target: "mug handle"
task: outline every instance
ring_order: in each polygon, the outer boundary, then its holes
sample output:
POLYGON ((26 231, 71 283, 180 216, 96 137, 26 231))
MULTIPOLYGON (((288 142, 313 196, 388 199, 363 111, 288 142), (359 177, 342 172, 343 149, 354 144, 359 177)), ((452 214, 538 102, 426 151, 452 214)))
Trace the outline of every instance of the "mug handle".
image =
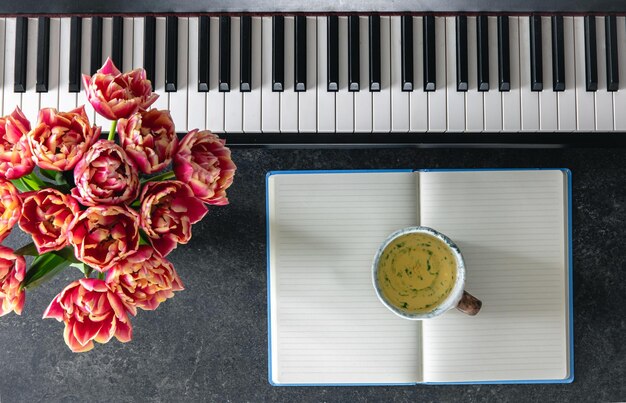
POLYGON ((468 315, 473 316, 477 314, 480 310, 482 306, 482 302, 478 299, 470 294, 466 291, 464 291, 461 299, 456 307, 460 311, 468 315))

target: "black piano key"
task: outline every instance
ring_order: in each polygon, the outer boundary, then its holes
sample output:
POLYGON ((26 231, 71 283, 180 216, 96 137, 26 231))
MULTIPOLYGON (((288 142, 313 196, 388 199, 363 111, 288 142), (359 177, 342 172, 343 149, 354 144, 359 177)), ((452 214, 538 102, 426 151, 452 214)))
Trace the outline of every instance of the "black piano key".
POLYGON ((436 91, 436 71, 435 48, 435 17, 430 15, 424 17, 423 26, 423 59, 424 69, 423 67, 424 75, 424 91, 436 91))
POLYGON ((542 56, 542 24, 540 16, 529 16, 530 30, 530 71, 531 91, 543 91, 543 79, 542 56))
POLYGON ((377 15, 369 16, 369 69, 370 79, 369 88, 371 92, 376 92, 381 90, 381 59, 380 36, 380 17, 377 15))
POLYGON ((306 54, 307 50, 306 43, 307 45, 306 31, 307 33, 306 24, 306 16, 295 16, 294 42, 295 46, 294 51, 294 87, 296 92, 302 92, 306 91, 307 59, 306 54))
POLYGON ((112 43, 111 56, 112 60, 117 67, 121 70, 123 69, 123 44, 124 40, 123 25, 123 18, 119 16, 114 16, 112 22, 112 43))
POLYGON ((464 16, 456 16, 456 67, 457 87, 457 91, 468 91, 468 58, 467 35, 467 18, 464 16))
POLYGON ((165 65, 165 92, 176 92, 177 90, 178 56, 178 18, 173 16, 166 17, 165 65))
POLYGON ((198 65, 198 92, 207 92, 209 89, 209 54, 210 32, 210 18, 207 16, 200 16, 199 21, 199 33, 198 44, 199 48, 198 65))
POLYGON ((617 35, 616 26, 616 15, 605 16, 605 28, 606 60, 607 82, 607 91, 617 91, 619 88, 618 55, 617 35))
POLYGON ((146 72, 147 79, 151 81, 153 90, 154 89, 155 75, 155 70, 156 26, 156 18, 153 16, 144 17, 144 39, 143 62, 143 66, 146 72))
POLYGON ((272 19, 272 90, 275 92, 282 92, 284 88, 284 16, 273 16, 272 19))
POLYGON ((338 40, 338 16, 329 16, 327 19, 327 91, 332 92, 338 91, 339 73, 339 63, 338 40))
POLYGON ((90 59, 91 75, 95 74, 102 65, 103 61, 102 60, 102 17, 92 17, 91 38, 91 55, 90 59))
POLYGON ((28 33, 28 19, 25 17, 17 17, 16 26, 16 38, 14 74, 14 92, 26 92, 26 71, 27 55, 28 33))
POLYGON ((413 17, 410 15, 403 15, 401 18, 401 71, 402 91, 413 91, 413 17))
POLYGON ((357 92, 360 88, 360 71, 359 32, 359 16, 348 16, 348 79, 349 91, 357 92))
POLYGON ((50 38, 50 21, 48 17, 38 17, 37 59, 36 78, 36 92, 48 92, 49 74, 49 60, 50 38))
POLYGON ((488 18, 485 14, 477 17, 477 23, 476 27, 477 31, 477 79, 478 91, 489 91, 489 54, 488 31, 488 18))
POLYGON ((563 22, 563 16, 551 16, 552 40, 552 57, 553 91, 565 91, 565 86, 564 45, 563 22))
POLYGON ((251 54, 252 50, 251 45, 251 16, 242 16, 240 20, 240 92, 250 92, 252 87, 251 76, 251 54))
POLYGON ((509 23, 507 16, 498 16, 497 22, 498 40, 498 73, 499 91, 510 91, 510 59, 509 36, 509 23))
POLYGON ((598 87, 597 64, 596 33, 595 16, 585 16, 584 19, 585 53, 585 66, 586 88, 587 91, 596 91, 598 87))
POLYGON ((81 67, 82 21, 81 17, 72 16, 70 24, 70 44, 69 42, 70 50, 69 73, 69 87, 68 91, 73 93, 80 92, 81 80, 81 67))
POLYGON ((230 92, 230 74, 231 66, 230 62, 231 58, 230 51, 231 44, 230 43, 230 17, 226 16, 221 16, 219 19, 219 59, 218 82, 218 88, 220 92, 230 92))

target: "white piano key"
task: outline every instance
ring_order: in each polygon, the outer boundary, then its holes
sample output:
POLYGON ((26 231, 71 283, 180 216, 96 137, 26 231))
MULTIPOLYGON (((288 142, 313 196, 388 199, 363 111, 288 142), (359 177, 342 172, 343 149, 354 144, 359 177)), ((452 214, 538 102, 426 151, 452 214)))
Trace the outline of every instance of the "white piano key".
POLYGON ((231 38, 230 61, 231 66, 230 85, 230 91, 224 93, 224 132, 241 132, 243 127, 243 98, 240 89, 240 17, 231 17, 230 27, 231 29, 231 38))
MULTIPOLYGON (((446 83, 447 79, 446 72, 447 68, 446 59, 446 17, 435 17, 435 35, 436 85, 436 90, 428 93, 428 103, 429 101, 428 111, 429 131, 434 132, 445 132, 447 128, 447 96, 446 83)), ((453 87, 456 89, 456 85, 453 87)))
POLYGON ((26 91, 22 95, 22 110, 27 119, 30 121, 33 126, 37 120, 40 103, 40 94, 35 91, 37 67, 37 49, 38 27, 38 22, 37 18, 28 18, 28 34, 27 57, 26 80, 26 91))
POLYGON ((390 51, 391 73, 391 120, 392 132, 408 132, 410 124, 409 117, 410 110, 409 105, 409 92, 402 91, 401 64, 402 59, 401 54, 401 49, 402 45, 401 38, 401 16, 392 16, 390 19, 391 32, 390 30, 390 51))
POLYGON ((298 92, 299 124, 298 122, 299 132, 303 133, 308 132, 316 132, 317 129, 316 124, 317 118, 316 103, 316 68, 317 64, 316 57, 316 17, 306 17, 307 67, 307 75, 306 92, 298 92))
POLYGON ((410 94, 410 132, 426 132, 428 129, 428 93, 424 91, 423 74, 423 17, 413 17, 413 59, 414 75, 413 90, 410 94))
POLYGON ((295 92, 294 82, 295 78, 294 63, 294 49, 295 22, 293 16, 286 16, 284 19, 284 37, 285 41, 284 54, 284 91, 280 93, 280 131, 286 133, 296 133, 298 130, 298 93, 295 92))
POLYGON ((617 42, 618 52, 619 86, 619 90, 613 93, 614 121, 614 129, 618 131, 622 131, 626 130, 626 48, 626 24, 625 17, 619 15, 616 19, 617 42))
MULTIPOLYGON (((251 24, 251 91, 243 94, 243 131, 249 133, 257 133, 261 132, 261 113, 262 109, 261 96, 262 64, 262 21, 261 17, 251 17, 251 24)), ((316 88, 312 87, 313 95, 316 88)), ((315 46, 312 51, 315 53, 315 46)), ((315 103, 315 94, 313 96, 315 103)), ((314 114, 313 119, 316 118, 314 114)))
POLYGON ((584 132, 593 131, 595 128, 595 105, 594 92, 586 92, 585 59, 585 50, 584 17, 574 17, 575 66, 576 82, 576 106, 577 130, 584 132))
POLYGON ((272 17, 262 17, 262 67, 261 72, 262 76, 261 87, 261 128, 264 133, 278 133, 280 129, 280 93, 272 91, 272 17))
MULTIPOLYGON (((144 66, 143 62, 144 42, 144 17, 134 17, 133 20, 133 46, 132 65, 132 69, 143 68, 144 66)), ((126 60, 126 55, 124 57, 126 60)))
MULTIPOLYGON (((81 71, 83 75, 91 75, 90 69, 91 61, 91 30, 92 22, 91 18, 83 18, 81 25, 81 71)), ((82 82, 82 75, 81 77, 81 90, 77 95, 77 106, 84 105, 85 111, 91 124, 95 124, 95 112, 92 106, 87 100, 84 86, 82 82)), ((110 127, 105 127, 104 130, 108 131, 110 127)))
POLYGON ((502 97, 502 107, 503 131, 508 132, 516 132, 521 130, 521 114, 520 91, 520 54, 519 21, 518 17, 509 17, 509 41, 510 63, 510 91, 501 93, 502 97))
MULTIPOLYGON (((198 64, 199 46, 198 41, 199 17, 190 17, 188 21, 188 64, 187 87, 187 130, 197 129, 204 130, 206 125, 206 93, 198 91, 198 64)), ((183 131, 179 127, 178 131, 183 131)))
MULTIPOLYGON (((112 55, 112 36, 113 26, 112 17, 103 17, 102 20, 102 63, 103 65, 108 57, 109 59, 112 55)), ((123 66, 116 66, 121 71, 123 66)))
POLYGON ((187 131, 187 94, 188 88, 187 83, 188 45, 188 18, 184 17, 178 17, 178 44, 177 79, 176 92, 169 92, 169 109, 176 128, 182 131, 187 131))
MULTIPOLYGON (((60 63, 59 59, 60 55, 60 18, 50 18, 49 41, 49 63, 48 86, 48 91, 40 94, 40 103, 41 107, 53 107, 62 110, 59 106, 60 101, 59 98, 60 94, 59 79, 59 75, 60 63)), ((68 65, 69 58, 62 63, 68 65)))
MULTIPOLYGON (((381 57, 381 88, 379 92, 373 92, 372 97, 373 131, 387 133, 391 131, 391 93, 390 82, 391 78, 390 67, 390 17, 386 16, 380 16, 380 39, 381 47, 380 51, 381 57)), ((340 49, 340 60, 341 58, 341 47, 340 49)))
POLYGON ((521 110, 521 130, 534 132, 539 130, 539 93, 531 90, 530 55, 530 26, 529 17, 524 16, 519 18, 519 38, 520 48, 519 52, 520 78, 521 110))
POLYGON ((498 52, 497 17, 493 16, 488 16, 488 35, 489 57, 489 90, 483 94, 484 104, 484 130, 490 132, 497 132, 502 131, 502 94, 499 90, 498 85, 498 52))
MULTIPOLYGON (((327 85, 327 16, 317 16, 317 84, 316 88, 317 98, 317 122, 318 132, 331 133, 335 132, 335 123, 336 119, 335 112, 335 92, 327 92, 327 85)), ((271 87, 271 65, 266 69, 264 63, 264 75, 266 70, 269 70, 268 75, 271 87)), ((268 58, 271 62, 271 38, 268 58)), ((270 36, 271 34, 271 26, 270 28, 270 36)))
POLYGON ((65 112, 76 108, 78 93, 73 93, 69 92, 69 71, 70 49, 71 27, 71 18, 62 18, 60 21, 60 38, 58 42, 59 50, 59 60, 57 60, 58 64, 59 74, 58 78, 59 82, 58 87, 58 109, 65 112))
MULTIPOLYGON (((467 21, 468 62, 468 90, 465 94, 465 130, 469 132, 479 132, 483 131, 484 115, 484 104, 483 99, 485 92, 478 92, 478 62, 477 35, 476 28, 477 24, 476 17, 468 16, 467 21)), ((493 74, 490 70, 490 75, 493 74)))
MULTIPOLYGON (((354 132, 354 97, 353 92, 348 92, 348 22, 345 16, 338 17, 339 63, 339 89, 336 95, 336 132, 354 132)), ((287 35, 287 31, 284 33, 287 35)))
POLYGON ((564 53, 565 85, 565 91, 557 92, 558 104, 558 130, 567 132, 576 131, 576 67, 574 41, 574 21, 573 17, 563 17, 564 53))
POLYGON ((539 92, 540 118, 540 130, 543 132, 553 132, 557 130, 557 93, 553 91, 552 66, 552 47, 551 18, 546 16, 541 17, 542 29, 542 63, 543 91, 539 92))
POLYGON ((456 28, 455 17, 446 17, 445 26, 446 31, 445 33, 446 67, 445 71, 446 77, 447 107, 447 130, 454 132, 461 132, 465 131, 465 93, 457 91, 456 85, 457 81, 456 72, 456 28))
POLYGON ((224 92, 219 92, 218 85, 218 76, 219 70, 218 66, 219 56, 219 17, 210 17, 209 60, 213 61, 209 69, 209 90, 206 94, 206 113, 207 119, 206 128, 214 132, 219 133, 224 131, 224 92))
POLYGON ((166 17, 157 17, 155 23, 155 63, 154 92, 158 94, 159 98, 155 102, 152 107, 160 110, 169 109, 169 98, 168 93, 165 92, 165 48, 166 26, 166 17))
POLYGON ((595 110, 596 118, 595 122, 597 131, 613 131, 613 97, 612 93, 607 91, 606 51, 605 36, 605 20, 603 16, 601 17, 596 17, 597 60, 598 60, 597 68, 598 74, 598 89, 595 93, 595 110))
POLYGON ((133 68, 134 60, 133 62, 134 48, 134 18, 126 17, 123 20, 123 66, 120 66, 120 70, 125 71, 131 71, 133 68))
POLYGON ((16 107, 21 107, 21 102, 22 94, 14 92, 15 45, 16 37, 16 18, 6 18, 5 23, 5 50, 3 94, 4 99, 3 108, 3 116, 8 115, 13 112, 16 107))
POLYGON ((368 133, 372 131, 372 94, 369 90, 369 30, 368 26, 369 22, 367 16, 359 16, 360 62, 360 91, 354 94, 354 131, 360 133, 368 133))

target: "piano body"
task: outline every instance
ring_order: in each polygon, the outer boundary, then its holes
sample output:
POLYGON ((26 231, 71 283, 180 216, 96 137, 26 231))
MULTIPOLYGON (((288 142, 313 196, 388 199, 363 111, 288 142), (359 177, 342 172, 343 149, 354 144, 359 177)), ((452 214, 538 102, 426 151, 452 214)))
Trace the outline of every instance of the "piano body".
MULTIPOLYGON (((179 133, 198 127, 218 132, 232 146, 386 146, 390 145, 496 147, 625 146, 626 132, 626 1, 562 2, 536 0, 506 3, 495 0, 362 0, 358 2, 315 0, 300 2, 283 0, 265 1, 234 0, 200 1, 55 1, 24 0, 0 3, 0 105, 5 116, 18 104, 31 121, 40 107, 53 106, 65 111, 85 103, 80 74, 91 74, 110 56, 121 70, 144 67, 160 97, 154 107, 170 109, 179 133)), ((89 109, 88 113, 106 130, 108 123, 89 109)))

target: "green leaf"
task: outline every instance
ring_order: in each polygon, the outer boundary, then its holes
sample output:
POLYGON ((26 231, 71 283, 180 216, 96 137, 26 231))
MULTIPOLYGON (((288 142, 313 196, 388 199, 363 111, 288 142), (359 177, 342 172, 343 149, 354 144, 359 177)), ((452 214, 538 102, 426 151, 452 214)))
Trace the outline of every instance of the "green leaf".
POLYGON ((39 170, 42 175, 43 176, 48 179, 54 181, 56 181, 56 179, 58 171, 51 170, 45 169, 40 168, 39 170))
POLYGON ((76 268, 81 271, 86 278, 89 278, 94 269, 90 267, 90 266, 84 263, 80 262, 81 263, 74 263, 70 264, 70 266, 76 268))
POLYGON ((22 192, 29 192, 35 189, 30 188, 23 180, 22 178, 18 178, 20 179, 15 179, 11 180, 11 182, 16 188, 22 192))
POLYGON ((37 182, 41 182, 44 183, 41 181, 37 181, 32 178, 33 177, 27 176, 23 176, 25 177, 20 178, 25 184, 33 190, 39 190, 41 187, 39 183, 37 182))
POLYGON ((15 254, 25 256, 25 255, 30 256, 39 256, 39 253, 33 241, 30 243, 14 251, 15 254))
POLYGON ((66 260, 72 264, 81 263, 76 257, 74 253, 74 249, 70 246, 66 246, 66 247, 58 251, 55 251, 54 253, 66 260))
POLYGON ((32 289, 48 281, 65 268, 69 266, 70 263, 62 257, 53 252, 48 252, 48 253, 38 256, 33 262, 27 272, 25 280, 22 284, 22 288, 28 289, 32 289))

